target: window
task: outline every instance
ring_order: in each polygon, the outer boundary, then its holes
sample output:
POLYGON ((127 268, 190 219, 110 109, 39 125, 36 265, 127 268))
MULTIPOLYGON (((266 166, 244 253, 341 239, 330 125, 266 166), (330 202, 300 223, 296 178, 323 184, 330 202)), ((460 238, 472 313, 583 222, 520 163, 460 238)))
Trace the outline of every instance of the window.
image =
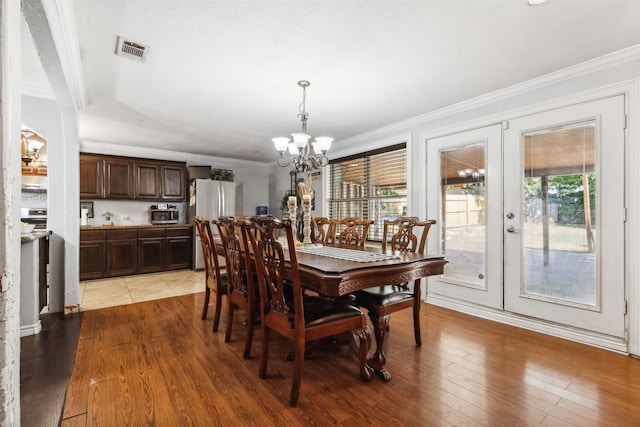
POLYGON ((357 217, 367 220, 373 220, 374 224, 370 227, 368 239, 382 241, 383 223, 385 219, 393 219, 407 214, 406 157, 406 143, 400 144, 361 154, 332 160, 329 166, 329 217, 333 219, 341 219, 347 217, 357 217))

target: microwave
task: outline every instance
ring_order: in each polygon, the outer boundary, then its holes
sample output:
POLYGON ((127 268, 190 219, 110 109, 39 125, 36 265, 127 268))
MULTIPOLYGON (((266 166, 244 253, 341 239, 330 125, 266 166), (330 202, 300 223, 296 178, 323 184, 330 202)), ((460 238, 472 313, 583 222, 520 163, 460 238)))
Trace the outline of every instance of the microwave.
POLYGON ((177 224, 179 221, 179 211, 176 209, 158 209, 150 208, 150 224, 177 224))

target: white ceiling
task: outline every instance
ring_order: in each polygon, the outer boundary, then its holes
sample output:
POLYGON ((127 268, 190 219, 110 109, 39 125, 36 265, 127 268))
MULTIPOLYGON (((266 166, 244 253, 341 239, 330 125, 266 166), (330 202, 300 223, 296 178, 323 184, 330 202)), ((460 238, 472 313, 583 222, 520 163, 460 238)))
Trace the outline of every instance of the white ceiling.
MULTIPOLYGON (((79 132, 81 140, 155 148, 270 162, 278 158, 269 139, 299 131, 298 107, 303 96, 297 80, 307 79, 312 83, 307 92, 308 131, 312 136, 329 135, 339 140, 389 125, 640 43, 640 1, 552 1, 530 8, 524 0, 483 1, 317 1, 73 0, 87 105, 79 114, 79 132), (114 55, 118 35, 151 46, 145 64, 114 55)), ((34 54, 25 53, 23 77, 36 81, 34 54)))

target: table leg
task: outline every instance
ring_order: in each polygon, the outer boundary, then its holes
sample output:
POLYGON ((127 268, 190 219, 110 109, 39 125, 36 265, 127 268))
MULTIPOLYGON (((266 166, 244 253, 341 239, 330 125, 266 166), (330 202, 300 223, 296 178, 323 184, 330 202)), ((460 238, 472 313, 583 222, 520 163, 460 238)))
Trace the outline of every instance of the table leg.
POLYGON ((374 327, 374 332, 376 340, 376 350, 372 358, 369 359, 368 364, 384 381, 390 381, 391 377, 390 373, 384 367, 386 360, 384 352, 384 339, 389 326, 391 315, 386 315, 380 316, 372 312, 368 312, 374 327))
POLYGON ((369 358, 369 351, 371 340, 370 327, 366 326, 363 328, 353 332, 353 337, 358 339, 358 350, 360 373, 363 380, 367 382, 373 378, 374 369, 368 364, 369 358))

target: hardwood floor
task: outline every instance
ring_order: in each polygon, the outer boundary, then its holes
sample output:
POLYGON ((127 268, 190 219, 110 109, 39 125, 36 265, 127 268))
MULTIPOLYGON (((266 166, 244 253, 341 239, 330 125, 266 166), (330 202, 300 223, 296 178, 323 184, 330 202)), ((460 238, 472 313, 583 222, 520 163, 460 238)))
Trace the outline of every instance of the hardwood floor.
POLYGON ((346 349, 340 352, 324 351, 306 360, 298 408, 287 406, 293 367, 283 356, 290 351, 289 342, 273 335, 267 380, 258 378, 260 331, 256 331, 254 356, 247 361, 242 358, 244 331, 240 315, 230 343, 224 343, 224 334, 211 332, 213 314, 204 322, 200 317, 204 293, 84 312, 76 358, 64 407, 62 427, 104 425, 208 426, 215 425, 398 425, 403 426, 432 425, 505 426, 535 425, 554 426, 640 426, 640 360, 427 305, 421 310, 423 347, 414 346, 411 309, 394 314, 387 343, 387 366, 393 377, 387 384, 376 378, 366 384, 360 379, 355 356, 346 349))
POLYGON ((63 408, 67 386, 73 366, 81 323, 82 313, 66 315, 58 314, 40 314, 43 328, 39 334, 21 337, 20 368, 21 426, 54 427, 59 425, 63 408))

